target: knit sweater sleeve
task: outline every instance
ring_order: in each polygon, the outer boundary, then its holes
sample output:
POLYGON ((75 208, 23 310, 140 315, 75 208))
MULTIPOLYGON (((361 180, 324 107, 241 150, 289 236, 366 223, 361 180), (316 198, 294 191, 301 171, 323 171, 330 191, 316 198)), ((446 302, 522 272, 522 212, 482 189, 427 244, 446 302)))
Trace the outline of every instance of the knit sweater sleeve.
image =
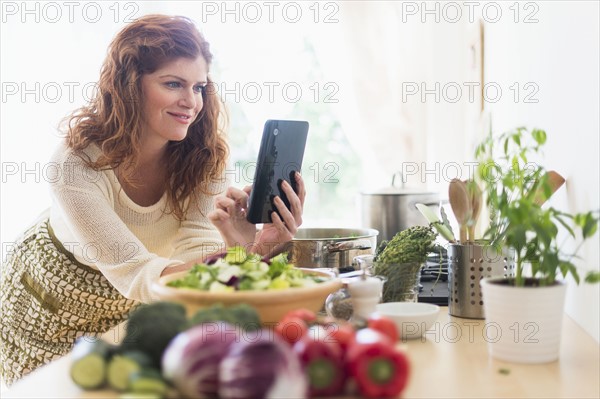
POLYGON ((224 177, 223 179, 210 185, 209 190, 213 195, 199 194, 197 202, 191 203, 187 211, 185 218, 181 223, 173 243, 173 253, 171 258, 187 262, 204 258, 211 254, 219 252, 224 250, 224 243, 219 232, 209 220, 207 215, 213 208, 214 197, 223 192, 226 186, 226 181, 224 177))
POLYGON ((59 218, 68 229, 73 242, 62 242, 68 251, 75 247, 86 249, 78 252, 83 254, 83 262, 100 270, 110 283, 125 297, 144 302, 150 302, 157 299, 151 291, 151 285, 158 279, 164 268, 172 265, 183 264, 182 260, 165 258, 149 252, 142 242, 131 231, 116 212, 113 203, 119 200, 111 189, 109 173, 92 171, 77 155, 69 154, 56 162, 56 176, 50 176, 53 211, 61 213, 59 218))

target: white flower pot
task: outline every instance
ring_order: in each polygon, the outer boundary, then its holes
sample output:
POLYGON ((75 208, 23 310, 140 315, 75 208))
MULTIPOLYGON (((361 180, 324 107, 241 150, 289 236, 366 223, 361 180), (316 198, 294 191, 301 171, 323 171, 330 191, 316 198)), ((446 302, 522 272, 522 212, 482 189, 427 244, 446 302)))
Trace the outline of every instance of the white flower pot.
POLYGON ((500 360, 519 363, 544 363, 557 360, 559 356, 562 321, 566 289, 566 283, 558 282, 552 286, 536 287, 517 287, 501 283, 505 278, 488 278, 481 281, 486 323, 484 330, 485 338, 488 343, 488 348, 491 356, 500 360))

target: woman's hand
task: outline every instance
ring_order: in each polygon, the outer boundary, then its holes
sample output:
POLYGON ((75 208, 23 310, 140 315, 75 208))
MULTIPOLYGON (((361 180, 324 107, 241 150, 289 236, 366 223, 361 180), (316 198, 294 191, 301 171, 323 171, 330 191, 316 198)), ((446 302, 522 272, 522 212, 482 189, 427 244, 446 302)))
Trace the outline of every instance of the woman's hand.
POLYGON ((209 219, 219 231, 225 243, 226 247, 241 245, 245 246, 249 243, 253 243, 256 235, 256 227, 247 221, 246 215, 250 186, 242 190, 233 187, 229 187, 224 194, 215 198, 215 209, 208 214, 209 219))
POLYGON ((290 209, 287 208, 279 196, 275 197, 274 204, 280 214, 273 212, 271 216, 272 222, 264 225, 262 230, 257 231, 256 226, 248 222, 246 218, 246 212, 251 186, 241 190, 232 187, 228 188, 225 195, 215 198, 215 209, 208 215, 210 220, 217 228, 221 234, 227 247, 237 245, 249 247, 251 252, 255 252, 264 255, 270 252, 279 244, 287 242, 293 238, 302 222, 303 207, 306 195, 304 181, 297 171, 294 176, 296 180, 297 194, 287 182, 283 181, 282 188, 290 203, 290 209))
POLYGON ((286 207, 282 199, 278 196, 274 198, 274 203, 279 213, 273 212, 271 214, 272 223, 264 224, 263 229, 256 234, 256 238, 255 245, 262 247, 257 249, 261 253, 265 254, 271 251, 279 244, 290 241, 295 235, 302 222, 302 217, 303 209, 306 193, 304 182, 300 174, 297 171, 294 176, 296 180, 297 194, 290 185, 285 180, 281 186, 286 195, 290 204, 290 210, 286 207))

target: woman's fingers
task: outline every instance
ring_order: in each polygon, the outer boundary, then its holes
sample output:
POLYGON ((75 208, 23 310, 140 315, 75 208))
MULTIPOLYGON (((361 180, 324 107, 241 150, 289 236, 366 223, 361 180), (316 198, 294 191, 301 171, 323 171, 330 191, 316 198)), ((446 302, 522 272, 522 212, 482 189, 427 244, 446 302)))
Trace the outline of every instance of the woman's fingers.
POLYGON ((214 198, 214 203, 217 208, 226 210, 232 206, 235 206, 235 201, 230 198, 223 196, 219 196, 214 198))
POLYGON ((303 207, 305 200, 306 194, 306 190, 304 181, 302 177, 299 172, 295 172, 295 173, 294 177, 296 182, 297 194, 300 200, 302 207, 303 207))
MULTIPOLYGON (((271 212, 271 218, 272 224, 279 232, 280 236, 280 240, 285 241, 291 240, 295 234, 297 230, 294 219, 288 211, 288 222, 284 222, 281 218, 277 212, 271 212)), ((281 204, 285 209, 285 205, 282 200, 277 196, 275 200, 277 203, 278 199, 281 202, 276 204, 279 210, 279 204, 281 204)))
POLYGON ((275 197, 275 205, 279 213, 273 212, 271 215, 272 222, 278 230, 286 235, 286 239, 290 239, 294 237, 302 220, 301 214, 294 214, 289 211, 280 197, 275 197), (275 215, 278 218, 274 218, 275 215))
POLYGON ((285 181, 282 184, 282 188, 287 197, 288 201, 290 205, 289 211, 285 206, 282 201, 283 210, 278 207, 280 213, 283 217, 284 221, 287 223, 285 216, 286 213, 292 215, 295 221, 295 225, 301 225, 302 221, 303 206, 302 201, 298 195, 294 191, 290 184, 285 181))
POLYGON ((226 211, 222 209, 217 208, 208 213, 208 217, 210 221, 214 224, 219 224, 229 219, 230 219, 230 214, 226 211))
POLYGON ((226 197, 227 197, 235 201, 242 209, 246 209, 247 208, 248 198, 248 194, 245 190, 241 190, 233 187, 229 187, 226 191, 226 197))
POLYGON ((252 185, 240 189, 229 187, 224 194, 215 198, 215 208, 208 215, 209 219, 218 229, 227 245, 232 245, 236 243, 249 243, 254 240, 260 248, 267 242, 274 242, 283 243, 292 240, 302 222, 302 215, 306 192, 304 181, 298 172, 293 175, 296 190, 293 189, 291 183, 283 182, 281 188, 289 201, 289 210, 279 195, 275 198, 273 204, 278 211, 271 214, 271 223, 266 224, 257 236, 256 226, 245 219, 249 196, 252 190, 252 185))
POLYGON ((245 217, 245 211, 247 206, 248 198, 247 193, 241 190, 235 188, 229 187, 226 191, 225 195, 217 196, 214 201, 215 207, 216 209, 220 209, 228 213, 232 216, 241 216, 245 217))
POLYGON ((219 214, 225 213, 231 217, 235 216, 238 212, 236 208, 236 202, 230 198, 221 196, 215 198, 214 203, 215 207, 215 211, 220 211, 219 214))
MULTIPOLYGON (((256 240, 256 226, 248 222, 246 218, 246 209, 248 201, 248 188, 241 189, 230 187, 222 195, 215 197, 213 210, 209 212, 208 217, 211 222, 219 231, 227 246, 242 245, 246 245, 252 243, 256 240)), ((284 223, 279 220, 279 228, 285 229, 284 223)), ((281 234, 277 229, 277 236, 281 234)))

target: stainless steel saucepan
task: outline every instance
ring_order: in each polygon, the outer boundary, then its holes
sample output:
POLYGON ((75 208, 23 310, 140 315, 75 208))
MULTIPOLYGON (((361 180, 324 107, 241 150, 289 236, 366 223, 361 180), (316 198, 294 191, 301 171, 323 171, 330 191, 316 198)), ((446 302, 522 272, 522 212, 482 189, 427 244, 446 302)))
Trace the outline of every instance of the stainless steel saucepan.
POLYGON ((423 203, 428 206, 438 206, 440 201, 439 193, 404 188, 403 182, 398 188, 396 182, 402 178, 401 173, 395 173, 392 179, 392 185, 377 191, 361 193, 361 219, 363 227, 372 228, 379 230, 378 243, 385 240, 389 240, 397 233, 410 227, 418 225, 427 225, 427 222, 414 205, 418 203, 423 203))
POLYGON ((373 229, 327 228, 301 228, 289 245, 288 250, 291 262, 299 267, 310 268, 334 268, 344 272, 353 267, 352 262, 354 257, 361 255, 374 254, 376 249, 378 231, 373 229))

